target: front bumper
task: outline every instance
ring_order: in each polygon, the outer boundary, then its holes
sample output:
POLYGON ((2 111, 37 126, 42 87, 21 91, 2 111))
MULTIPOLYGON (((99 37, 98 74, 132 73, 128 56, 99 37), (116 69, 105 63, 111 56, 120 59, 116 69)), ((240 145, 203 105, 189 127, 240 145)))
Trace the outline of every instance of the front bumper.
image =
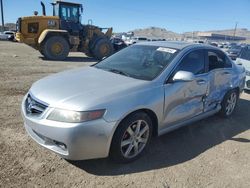
POLYGON ((24 40, 23 35, 21 33, 17 32, 15 35, 15 39, 19 42, 23 42, 24 40))
POLYGON ((30 117, 26 113, 24 104, 26 97, 25 97, 22 103, 22 114, 24 121, 25 128, 27 132, 37 143, 50 150, 58 154, 62 157, 71 160, 82 160, 96 158, 103 158, 109 156, 109 150, 112 138, 115 128, 116 122, 107 122, 103 119, 96 120, 82 123, 65 123, 48 120, 44 118, 34 117, 30 117))

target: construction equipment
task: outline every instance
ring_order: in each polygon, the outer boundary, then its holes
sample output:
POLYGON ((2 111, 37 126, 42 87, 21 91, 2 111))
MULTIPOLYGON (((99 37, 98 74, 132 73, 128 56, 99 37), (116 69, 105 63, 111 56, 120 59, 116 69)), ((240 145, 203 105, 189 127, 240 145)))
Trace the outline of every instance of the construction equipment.
POLYGON ((16 40, 24 43, 40 51, 40 53, 48 59, 55 60, 64 60, 68 56, 69 52, 83 52, 87 55, 94 58, 101 59, 110 55, 113 53, 113 46, 110 41, 110 38, 112 34, 112 28, 101 28, 93 25, 89 22, 86 26, 81 24, 81 13, 84 11, 81 4, 57 1, 52 3, 53 7, 53 16, 46 16, 45 4, 41 1, 43 15, 39 17, 37 11, 34 12, 34 16, 26 17, 19 18, 17 22, 17 27, 16 40), (104 34, 103 30, 107 30, 104 34))

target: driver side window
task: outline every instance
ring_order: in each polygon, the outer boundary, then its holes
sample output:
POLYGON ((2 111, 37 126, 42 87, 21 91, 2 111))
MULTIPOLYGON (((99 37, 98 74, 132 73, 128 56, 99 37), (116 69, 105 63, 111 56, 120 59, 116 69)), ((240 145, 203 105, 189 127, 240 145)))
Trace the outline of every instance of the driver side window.
POLYGON ((195 50, 186 55, 182 60, 178 67, 177 71, 186 71, 191 72, 195 75, 201 74, 205 73, 205 60, 204 51, 202 50, 195 50))

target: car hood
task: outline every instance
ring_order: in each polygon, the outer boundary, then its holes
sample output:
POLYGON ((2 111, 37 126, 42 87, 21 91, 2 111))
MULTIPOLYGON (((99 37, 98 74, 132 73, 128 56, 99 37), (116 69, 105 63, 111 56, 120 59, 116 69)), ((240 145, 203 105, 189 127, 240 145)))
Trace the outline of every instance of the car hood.
POLYGON ((149 83, 149 81, 135 79, 121 75, 99 69, 92 67, 85 68, 80 68, 76 69, 55 74, 44 78, 34 83, 30 89, 30 93, 37 99, 46 103, 51 107, 73 110, 81 111, 88 110, 94 110, 94 108, 100 108, 109 101, 115 98, 124 96, 139 89, 145 85, 149 83))

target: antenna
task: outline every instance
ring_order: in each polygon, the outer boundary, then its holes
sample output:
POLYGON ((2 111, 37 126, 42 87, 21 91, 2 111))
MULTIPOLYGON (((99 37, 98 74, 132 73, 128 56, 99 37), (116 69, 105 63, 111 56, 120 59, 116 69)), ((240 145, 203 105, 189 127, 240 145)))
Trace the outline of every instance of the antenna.
POLYGON ((236 33, 238 22, 236 22, 234 32, 234 41, 235 39, 236 33))

